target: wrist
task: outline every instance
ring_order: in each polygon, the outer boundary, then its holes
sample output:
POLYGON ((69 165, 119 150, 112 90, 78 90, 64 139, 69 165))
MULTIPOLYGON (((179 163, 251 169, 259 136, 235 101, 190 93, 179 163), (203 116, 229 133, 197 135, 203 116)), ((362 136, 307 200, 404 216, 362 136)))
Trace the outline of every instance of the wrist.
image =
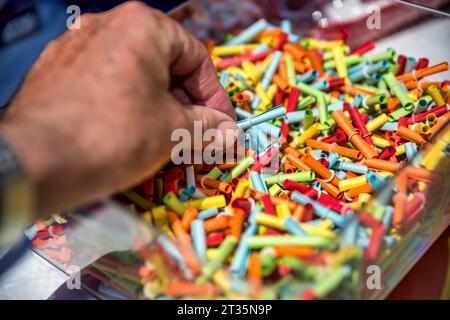
POLYGON ((34 204, 34 214, 47 212, 45 196, 43 194, 45 191, 47 183, 56 172, 58 172, 57 168, 63 165, 57 163, 58 157, 54 157, 58 150, 51 150, 52 143, 45 140, 45 130, 37 127, 33 124, 28 124, 23 121, 18 121, 7 119, 0 126, 0 136, 8 145, 14 154, 21 167, 22 173, 33 187, 35 191, 36 200, 34 204))

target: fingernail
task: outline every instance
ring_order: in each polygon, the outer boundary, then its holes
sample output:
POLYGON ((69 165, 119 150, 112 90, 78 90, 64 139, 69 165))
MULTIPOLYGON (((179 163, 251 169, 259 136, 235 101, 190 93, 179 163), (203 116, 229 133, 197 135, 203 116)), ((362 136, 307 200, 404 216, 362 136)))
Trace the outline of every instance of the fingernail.
POLYGON ((218 148, 222 148, 229 147, 233 145, 236 139, 237 135, 237 128, 235 123, 230 121, 222 121, 217 127, 217 129, 221 132, 217 136, 214 142, 214 145, 218 148))

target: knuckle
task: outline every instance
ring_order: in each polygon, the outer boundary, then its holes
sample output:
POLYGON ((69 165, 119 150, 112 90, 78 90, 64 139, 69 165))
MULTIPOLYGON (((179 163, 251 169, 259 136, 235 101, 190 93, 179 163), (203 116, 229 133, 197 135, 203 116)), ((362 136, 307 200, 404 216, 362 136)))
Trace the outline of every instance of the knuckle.
POLYGON ((110 28, 121 30, 126 30, 141 31, 145 28, 136 28, 136 26, 141 26, 146 24, 149 19, 149 14, 152 10, 145 4, 141 2, 135 1, 129 1, 122 4, 117 7, 110 12, 107 22, 110 28))

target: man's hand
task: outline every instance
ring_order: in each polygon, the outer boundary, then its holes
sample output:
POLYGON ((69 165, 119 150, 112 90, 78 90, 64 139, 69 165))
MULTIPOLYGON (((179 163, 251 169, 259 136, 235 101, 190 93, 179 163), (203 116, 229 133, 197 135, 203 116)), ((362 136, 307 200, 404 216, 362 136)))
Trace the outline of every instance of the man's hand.
POLYGON ((110 194, 115 191, 127 188, 156 172, 168 161, 174 143, 169 141, 173 130, 179 128, 193 130, 194 120, 203 121, 203 128, 235 129, 233 109, 226 93, 219 83, 212 63, 204 46, 178 24, 162 13, 137 2, 130 2, 102 14, 90 14, 81 16, 81 29, 69 31, 48 46, 25 79, 22 87, 10 106, 5 119, 0 125, 0 132, 9 142, 18 155, 31 179, 36 183, 38 194, 38 212, 43 213, 66 208, 110 194))

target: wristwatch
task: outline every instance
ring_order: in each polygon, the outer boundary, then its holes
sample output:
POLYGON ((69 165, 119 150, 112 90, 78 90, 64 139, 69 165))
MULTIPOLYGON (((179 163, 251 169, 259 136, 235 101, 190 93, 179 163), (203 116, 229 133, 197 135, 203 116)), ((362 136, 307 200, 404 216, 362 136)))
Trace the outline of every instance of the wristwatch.
POLYGON ((34 207, 34 194, 31 181, 25 175, 21 165, 14 152, 9 146, 7 142, 0 136, 0 248, 11 245, 15 241, 19 239, 24 229, 30 222, 31 215, 34 207))

